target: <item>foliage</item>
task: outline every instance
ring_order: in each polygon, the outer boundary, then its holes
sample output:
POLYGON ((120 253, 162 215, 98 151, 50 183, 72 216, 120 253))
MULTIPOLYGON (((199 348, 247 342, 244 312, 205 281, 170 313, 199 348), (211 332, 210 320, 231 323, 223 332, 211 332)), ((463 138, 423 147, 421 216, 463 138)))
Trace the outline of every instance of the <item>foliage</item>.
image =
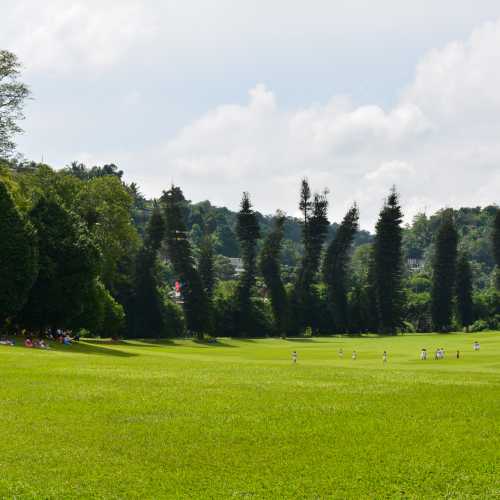
POLYGON ((373 289, 377 312, 377 323, 379 333, 385 333, 394 334, 402 324, 403 304, 402 277, 402 213, 397 192, 393 187, 380 213, 376 226, 376 233, 373 251, 373 289))
POLYGON ((266 287, 270 297, 274 320, 274 328, 277 334, 282 335, 286 335, 288 328, 288 300, 286 292, 281 276, 280 256, 284 233, 283 228, 285 221, 285 217, 283 213, 277 213, 274 227, 266 236, 260 256, 260 270, 265 282, 266 287))
POLYGON ((472 295, 473 291, 472 280, 472 271, 467 254, 461 252, 458 258, 456 267, 457 271, 456 280, 456 291, 458 315, 461 325, 467 329, 474 319, 473 312, 473 302, 472 295))
POLYGON ((291 300, 292 326, 292 334, 300 333, 309 325, 315 332, 318 327, 318 298, 313 286, 316 280, 320 265, 321 252, 327 233, 329 225, 327 217, 328 203, 326 190, 321 194, 316 193, 312 196, 308 181, 303 178, 301 186, 299 208, 302 213, 302 238, 304 250, 293 291, 291 300))
POLYGON ((54 200, 41 198, 29 213, 30 219, 38 234, 39 260, 39 271, 26 303, 18 316, 19 322, 31 328, 41 330, 48 327, 70 326, 73 319, 83 312, 84 300, 98 273, 100 253, 89 232, 76 216, 54 200))
POLYGON ((496 271, 496 287, 500 292, 500 208, 496 212, 492 234, 492 239, 493 253, 496 265, 497 266, 496 271))
POLYGON ((172 186, 170 190, 164 192, 161 201, 163 205, 166 225, 165 238, 168 256, 182 288, 183 303, 188 331, 202 339, 204 333, 211 333, 212 326, 207 320, 210 314, 208 297, 203 289, 203 285, 192 255, 191 245, 188 239, 184 216, 186 209, 186 201, 180 188, 172 186))
POLYGON ((38 267, 36 235, 32 226, 18 210, 5 184, 0 180, 0 235, 1 240, 0 249, 0 328, 6 319, 16 314, 24 305, 38 272, 38 267))
POLYGON ((343 220, 327 250, 323 266, 323 279, 327 286, 327 300, 329 308, 331 312, 333 330, 337 332, 345 332, 349 330, 348 301, 347 296, 348 290, 347 273, 351 249, 356 232, 358 228, 359 212, 355 204, 347 213, 343 220))
POLYGON ((451 211, 442 213, 442 220, 436 237, 433 267, 432 302, 431 308, 433 325, 437 331, 449 331, 452 327, 453 298, 455 289, 456 269, 458 236, 451 211))
POLYGON ((22 131, 17 122, 24 118, 22 110, 25 101, 29 95, 29 89, 25 84, 19 81, 19 77, 21 65, 15 54, 5 50, 0 50, 0 158, 5 157, 11 154, 15 147, 13 140, 14 135, 22 131))
POLYGON ((238 331, 240 335, 245 336, 254 329, 253 325, 254 321, 252 295, 257 269, 257 241, 260 236, 260 230, 256 215, 251 205, 248 193, 244 192, 242 198, 240 211, 238 212, 237 219, 236 233, 240 244, 243 264, 243 272, 239 280, 237 292, 236 324, 238 325, 238 331))

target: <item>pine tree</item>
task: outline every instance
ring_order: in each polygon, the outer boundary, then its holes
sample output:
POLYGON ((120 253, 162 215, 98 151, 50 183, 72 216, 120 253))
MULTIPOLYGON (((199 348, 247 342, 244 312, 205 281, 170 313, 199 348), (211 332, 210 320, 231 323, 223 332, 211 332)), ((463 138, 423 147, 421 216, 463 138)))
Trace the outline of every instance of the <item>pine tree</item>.
POLYGON ((473 307, 472 292, 473 288, 472 283, 472 271, 467 253, 462 252, 459 256, 457 262, 456 291, 458 314, 461 324, 467 331, 473 320, 473 307))
POLYGON ((374 289, 376 301, 378 318, 378 329, 379 333, 395 334, 402 323, 403 296, 402 285, 402 214, 397 192, 393 187, 380 213, 376 228, 376 234, 374 244, 374 289))
POLYGON ((161 200, 163 204, 166 224, 165 238, 168 256, 181 284, 181 290, 186 321, 188 330, 201 339, 204 333, 211 333, 210 315, 208 298, 203 288, 203 284, 192 254, 192 248, 187 236, 187 230, 185 221, 186 203, 182 190, 178 187, 172 186, 170 190, 163 193, 161 200))
POLYGON ((157 258, 165 230, 165 223, 159 206, 155 203, 150 219, 146 228, 144 244, 137 257, 136 268, 132 335, 136 337, 142 337, 155 336, 159 338, 164 330, 164 315, 163 298, 158 290, 160 286, 157 269, 157 258))
POLYGON ((281 270, 280 257, 281 249, 284 233, 283 228, 285 221, 285 216, 282 212, 278 211, 275 218, 273 227, 266 237, 260 257, 260 269, 270 296, 273 313, 276 332, 282 336, 287 334, 287 316, 288 304, 286 291, 281 278, 281 270))
POLYGON ((236 232, 240 245, 244 271, 241 276, 238 284, 237 299, 237 306, 238 310, 236 323, 239 329, 239 334, 243 336, 251 335, 254 329, 254 321, 251 298, 256 276, 257 264, 257 242, 260 236, 260 230, 256 214, 251 205, 248 193, 244 192, 237 218, 236 232))
POLYGON ((349 328, 348 309, 347 286, 347 270, 350 252, 355 235, 358 228, 359 212, 355 204, 347 213, 343 220, 327 250, 323 267, 323 279, 327 286, 327 302, 332 314, 333 322, 333 327, 335 331, 346 332, 349 328))
POLYGON ((310 326, 315 332, 318 327, 318 298, 313 286, 316 280, 320 264, 321 254, 329 225, 327 214, 328 208, 327 189, 321 194, 315 193, 312 197, 308 181, 305 178, 302 182, 299 207, 303 215, 302 230, 302 236, 304 251, 291 299, 292 315, 291 333, 297 334, 310 326))
POLYGON ((36 237, 33 227, 21 214, 17 209, 4 183, 0 181, 0 319, 0 329, 5 320, 14 315, 22 308, 28 298, 28 294, 36 278, 38 271, 36 237))
POLYGON ((442 215, 441 223, 436 236, 435 247, 435 252, 433 264, 433 273, 431 307, 433 325, 436 331, 450 331, 452 323, 453 300, 455 287, 457 252, 458 236, 453 218, 453 214, 451 210, 447 210, 442 215))
POLYGON ((496 287, 500 292, 500 209, 498 209, 495 216, 492 237, 493 253, 497 268, 496 269, 496 287))
POLYGON ((203 239, 200 250, 200 255, 198 267, 203 286, 209 300, 212 300, 215 283, 214 257, 213 244, 213 238, 211 234, 206 234, 203 239))

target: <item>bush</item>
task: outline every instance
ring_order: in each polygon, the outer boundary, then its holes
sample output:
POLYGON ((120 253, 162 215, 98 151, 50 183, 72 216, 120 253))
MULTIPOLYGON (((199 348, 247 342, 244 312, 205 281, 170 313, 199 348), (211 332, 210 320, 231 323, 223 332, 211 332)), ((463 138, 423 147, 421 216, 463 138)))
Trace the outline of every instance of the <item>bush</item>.
POLYGON ((470 332, 479 332, 484 331, 489 329, 488 323, 484 320, 481 319, 476 321, 470 326, 470 332))

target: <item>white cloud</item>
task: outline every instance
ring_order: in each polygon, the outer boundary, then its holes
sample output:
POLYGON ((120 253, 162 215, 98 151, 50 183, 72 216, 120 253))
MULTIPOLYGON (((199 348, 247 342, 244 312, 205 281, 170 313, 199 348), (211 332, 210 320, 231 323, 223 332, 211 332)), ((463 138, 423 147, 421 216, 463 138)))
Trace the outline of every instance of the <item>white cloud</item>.
POLYGON ((218 202, 236 206, 242 190, 249 190, 258 208, 269 213, 280 206, 294 214, 300 177, 307 175, 318 188, 326 185, 332 190, 332 216, 338 220, 348 205, 355 199, 360 203, 363 224, 372 226, 384 196, 393 183, 399 187, 408 217, 425 208, 433 210, 446 205, 486 204, 499 202, 500 179, 500 22, 477 29, 466 42, 454 42, 425 56, 417 67, 415 79, 392 109, 385 110, 376 105, 354 107, 346 98, 334 98, 328 103, 290 111, 280 108, 274 94, 261 83, 252 89, 247 104, 220 106, 208 112, 183 129, 161 149, 160 155, 166 172, 172 173, 177 182, 188 187, 188 193, 193 199, 211 198, 218 202))
POLYGON ((237 207, 242 190, 250 191, 257 209, 269 213, 280 207, 294 214, 300 177, 308 176, 315 188, 330 187, 333 219, 338 221, 353 200, 360 204, 363 226, 371 226, 391 184, 398 185, 407 215, 448 205, 486 204, 500 201, 500 22, 483 24, 467 38, 427 52, 416 66, 415 75, 398 99, 393 99, 396 78, 404 63, 415 60, 414 54, 443 43, 449 33, 466 33, 471 25, 499 15, 498 0, 402 2, 398 0, 368 0, 292 2, 288 0, 218 1, 126 0, 2 0, 3 30, 0 34, 1 46, 16 51, 29 70, 29 78, 36 98, 24 124, 27 132, 20 149, 33 158, 44 157, 58 167, 78 157, 118 163, 130 180, 139 181, 147 195, 156 197, 171 180, 182 185, 188 196, 237 207), (216 105, 212 103, 232 103, 256 82, 270 82, 253 86, 245 103, 216 105), (354 87, 367 100, 335 94, 354 87), (312 102, 320 92, 324 102, 312 102))
POLYGON ((11 9, 3 8, 4 12, 8 13, 7 34, 4 38, 8 47, 16 52, 30 72, 54 72, 67 74, 71 72, 82 73, 95 70, 110 69, 118 62, 129 56, 132 49, 136 52, 142 46, 153 39, 158 29, 157 22, 151 12, 140 2, 129 0, 120 0, 120 2, 111 2, 92 0, 79 1, 71 0, 52 0, 42 5, 38 2, 16 2, 11 9))

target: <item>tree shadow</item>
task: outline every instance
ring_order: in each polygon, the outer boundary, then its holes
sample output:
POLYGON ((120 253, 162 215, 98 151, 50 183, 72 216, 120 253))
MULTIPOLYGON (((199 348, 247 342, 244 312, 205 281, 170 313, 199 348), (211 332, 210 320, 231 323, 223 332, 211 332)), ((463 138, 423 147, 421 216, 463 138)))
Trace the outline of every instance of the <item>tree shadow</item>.
POLYGON ((192 342, 197 345, 201 347, 201 346, 210 347, 221 347, 232 348, 236 348, 239 346, 228 344, 219 340, 215 342, 209 342, 204 340, 194 339, 193 338, 192 342))
POLYGON ((111 349, 90 343, 86 341, 80 341, 82 342, 66 345, 55 343, 51 343, 50 350, 69 354, 105 355, 103 356, 122 357, 126 358, 139 356, 137 354, 115 349, 111 349))

